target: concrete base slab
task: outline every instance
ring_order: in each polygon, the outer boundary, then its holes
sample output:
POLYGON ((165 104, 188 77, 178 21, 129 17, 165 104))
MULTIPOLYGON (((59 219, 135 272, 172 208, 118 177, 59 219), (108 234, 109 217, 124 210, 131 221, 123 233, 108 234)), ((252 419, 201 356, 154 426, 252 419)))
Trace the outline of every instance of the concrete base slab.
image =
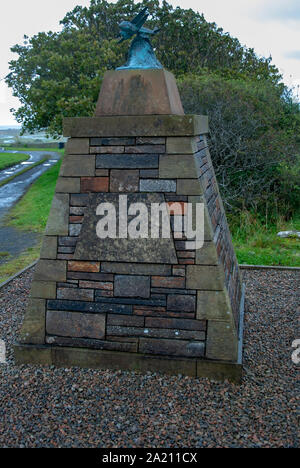
POLYGON ((63 367, 67 368, 72 367, 105 369, 135 371, 143 373, 150 372, 160 372, 171 375, 176 375, 180 374, 198 378, 207 378, 218 381, 222 381, 227 380, 236 384, 241 384, 242 378, 242 365, 237 363, 196 359, 191 359, 164 357, 142 354, 138 354, 110 351, 75 348, 32 345, 23 345, 17 344, 14 346, 15 358, 17 365, 28 364, 47 366, 53 365, 57 367, 63 367))

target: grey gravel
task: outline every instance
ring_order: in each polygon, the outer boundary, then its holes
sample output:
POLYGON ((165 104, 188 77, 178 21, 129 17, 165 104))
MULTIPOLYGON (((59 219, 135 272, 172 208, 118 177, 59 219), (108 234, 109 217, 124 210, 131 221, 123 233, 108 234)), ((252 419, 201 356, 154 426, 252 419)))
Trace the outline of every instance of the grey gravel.
POLYGON ((293 341, 300 337, 297 318, 299 314, 299 271, 243 271, 247 289, 247 307, 245 319, 244 376, 242 386, 180 376, 171 377, 157 374, 142 375, 130 372, 78 369, 56 369, 52 367, 15 366, 12 351, 12 343, 16 341, 28 297, 32 274, 32 269, 0 291, 0 336, 7 344, 7 365, 0 364, 0 447, 145 447, 149 448, 184 447, 299 447, 299 431, 297 423, 298 396, 297 375, 299 368, 291 359, 293 341))

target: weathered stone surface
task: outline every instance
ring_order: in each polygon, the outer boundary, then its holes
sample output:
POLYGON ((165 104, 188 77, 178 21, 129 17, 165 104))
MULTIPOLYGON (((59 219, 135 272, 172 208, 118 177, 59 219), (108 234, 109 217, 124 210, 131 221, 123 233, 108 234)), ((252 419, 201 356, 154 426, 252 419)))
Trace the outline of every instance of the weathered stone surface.
POLYGON ((216 359, 216 360, 237 362, 238 344, 237 336, 235 331, 233 327, 230 322, 216 321, 209 320, 208 323, 207 333, 206 354, 206 359, 216 359))
POLYGON ((135 305, 158 306, 166 306, 166 296, 164 295, 157 295, 148 299, 123 298, 116 298, 118 297, 110 298, 106 298, 102 297, 99 291, 95 291, 96 302, 108 303, 117 304, 128 304, 135 305))
POLYGON ((76 177, 89 176, 93 177, 95 174, 95 155, 66 155, 63 160, 60 173, 60 177, 76 177))
MULTIPOLYGON (((197 170, 195 164, 194 156, 181 154, 182 155, 171 155, 167 154, 160 156, 159 167, 159 177, 162 178, 192 179, 197 179, 197 170)), ((179 190, 183 191, 182 184, 179 184, 179 190)), ((197 194, 199 194, 199 190, 198 188, 197 194)))
POLYGON ((94 299, 94 294, 93 290, 75 288, 77 289, 64 288, 60 288, 62 289, 57 289, 57 299, 73 300, 86 301, 93 301, 94 299))
POLYGON ((108 177, 109 175, 109 170, 107 169, 96 169, 95 174, 95 176, 100 177, 108 177))
POLYGON ((101 155, 96 155, 96 168, 99 169, 103 168, 106 169, 108 168, 113 169, 137 169, 158 168, 158 155, 152 154, 116 154, 108 155, 105 154, 101 155))
POLYGON ((124 326, 107 326, 107 333, 112 336, 125 336, 142 337, 157 338, 175 340, 205 340, 205 333, 200 331, 188 330, 180 330, 157 328, 147 328, 124 326))
POLYGON ((183 137, 168 137, 166 141, 166 152, 170 154, 193 154, 197 152, 198 150, 196 139, 197 138, 183 137))
POLYGON ((132 305, 111 303, 103 302, 87 302, 79 301, 57 300, 52 300, 52 299, 47 302, 47 309, 52 310, 70 311, 79 312, 102 313, 106 312, 110 313, 123 314, 132 314, 133 309, 132 305))
POLYGON ((70 197, 70 206, 84 207, 88 205, 89 199, 89 195, 87 194, 72 194, 70 197))
POLYGON ((204 321, 194 320, 190 319, 172 318, 148 317, 146 317, 145 322, 145 327, 154 328, 167 328, 181 330, 206 331, 206 322, 204 321))
POLYGON ((66 262, 58 260, 40 260, 37 265, 35 269, 34 278, 35 281, 58 281, 62 282, 66 281, 66 262))
POLYGON ((80 178, 60 177, 59 177, 57 181, 56 188, 56 193, 70 193, 68 194, 75 193, 80 193, 80 178))
POLYGON ((62 346, 69 346, 73 348, 77 347, 80 348, 88 348, 98 350, 107 350, 136 353, 137 351, 137 342, 124 342, 103 340, 82 338, 72 338, 64 337, 52 336, 50 337, 46 337, 46 341, 48 344, 62 346))
POLYGON ((22 327, 19 333, 19 342, 23 344, 44 344, 45 340, 45 305, 46 301, 43 299, 36 299, 30 298, 22 327))
POLYGON ((215 244, 212 242, 204 242, 203 247, 201 248, 196 250, 196 264, 199 265, 218 265, 218 257, 215 244))
POLYGON ((69 139, 66 145, 66 154, 72 155, 83 154, 88 154, 89 152, 89 139, 87 138, 73 138, 69 139))
POLYGON ((140 178, 146 178, 144 179, 151 178, 157 178, 159 177, 159 173, 158 169, 143 169, 145 170, 140 170, 140 178))
POLYGON ((14 354, 15 360, 17 365, 27 364, 36 365, 49 366, 53 364, 52 357, 52 352, 51 348, 45 346, 39 345, 25 345, 19 344, 14 346, 14 354))
POLYGON ((141 338, 139 350, 143 353, 156 354, 172 356, 200 357, 204 357, 205 346, 205 342, 195 342, 180 340, 159 339, 145 338, 141 338))
POLYGON ((119 70, 109 71, 105 73, 100 92, 98 102, 96 107, 95 116, 110 116, 114 115, 119 116, 141 116, 149 115, 172 114, 183 115, 184 113, 174 75, 163 69, 127 70, 119 70))
POLYGON ((57 235, 66 236, 68 235, 69 209, 69 194, 55 194, 53 200, 47 224, 45 233, 49 236, 53 236, 57 235))
POLYGON ((113 275, 111 274, 99 273, 75 271, 76 272, 70 271, 68 271, 67 276, 68 280, 81 280, 105 282, 109 282, 113 281, 113 275))
POLYGON ((196 299, 194 296, 188 295, 182 295, 176 294, 174 295, 170 294, 169 296, 168 294, 167 306, 167 310, 190 312, 195 312, 196 308, 196 299))
POLYGON ((84 281, 80 280, 79 283, 79 288, 98 289, 102 290, 113 291, 113 283, 111 282, 90 281, 84 281))
POLYGON ((109 188, 109 178, 107 177, 82 177, 81 180, 81 192, 83 193, 96 192, 96 193, 101 192, 108 192, 109 188))
POLYGON ((36 298, 55 299, 56 295, 56 284, 55 282, 45 281, 33 281, 31 287, 31 298, 36 298))
POLYGON ((177 194, 180 195, 201 195, 202 193, 202 189, 200 183, 197 179, 179 179, 177 182, 177 194))
POLYGON ((128 263, 116 263, 102 262, 101 265, 101 271, 106 273, 127 274, 129 273, 133 275, 171 275, 171 265, 140 264, 132 264, 128 265, 128 263))
POLYGON ((185 286, 185 278, 179 277, 171 277, 154 276, 152 279, 151 284, 153 288, 184 288, 185 286))
POLYGON ((138 116, 109 116, 89 118, 90 117, 68 118, 64 118, 64 136, 91 137, 138 137, 142 135, 145 137, 178 136, 192 136, 209 133, 207 116, 195 115, 140 115, 138 116))
POLYGON ((74 236, 76 237, 80 235, 82 225, 80 224, 69 224, 69 236, 74 236))
POLYGON ((110 326, 116 326, 137 327, 144 327, 144 317, 139 316, 135 316, 117 315, 118 314, 112 315, 108 314, 107 319, 107 325, 110 326))
POLYGON ((56 259, 57 253, 57 237, 55 236, 44 236, 41 250, 40 257, 42 259, 56 259))
POLYGON ((221 267, 213 266, 187 265, 187 269, 186 286, 188 289, 207 290, 218 291, 222 291, 224 287, 224 274, 221 267))
POLYGON ((79 272, 95 272, 95 273, 99 272, 100 268, 100 264, 99 262, 95 262, 73 261, 69 261, 68 264, 68 271, 79 272))
POLYGON ((167 140, 163 137, 137 137, 136 140, 136 145, 165 145, 166 141, 167 140))
POLYGON ((93 146, 117 146, 134 145, 135 143, 135 138, 91 138, 90 141, 90 145, 93 146))
POLYGON ((140 191, 143 192, 176 192, 176 186, 177 188, 176 181, 174 180, 165 180, 159 179, 161 180, 149 179, 142 179, 140 182, 140 191))
POLYGON ((226 380, 236 384, 241 384, 242 378, 242 365, 233 363, 227 363, 225 362, 221 363, 216 361, 199 360, 197 363, 197 378, 207 378, 218 381, 222 382, 226 380))
POLYGON ((119 154, 124 153, 124 146, 101 146, 97 147, 91 147, 90 149, 90 153, 93 154, 119 154))
POLYGON ((204 320, 218 320, 229 321, 231 316, 231 308, 228 297, 227 299, 225 291, 198 291, 197 296, 197 319, 204 320))
POLYGON ((165 153, 166 150, 165 145, 157 145, 151 144, 153 145, 143 145, 131 146, 125 147, 125 153, 129 153, 134 154, 134 153, 149 154, 161 154, 165 153))
POLYGON ((115 297, 133 297, 150 298, 150 276, 134 276, 120 275, 116 275, 115 277, 114 292, 115 297))
POLYGON ((128 171, 120 170, 112 170, 110 178, 110 192, 137 192, 139 188, 139 170, 126 170, 128 171))
POLYGON ((46 334, 70 337, 76 337, 101 339, 104 338, 105 334, 106 316, 101 314, 84 314, 71 312, 47 310, 46 319, 46 334))
MULTIPOLYGON (((115 238, 108 237, 103 239, 97 235, 97 229, 100 217, 95 214, 100 203, 112 203, 116 210, 117 219, 119 219, 119 194, 110 193, 108 194, 103 193, 101 194, 90 194, 90 199, 88 208, 84 218, 82 230, 77 244, 74 256, 74 260, 91 260, 138 263, 178 264, 173 238, 167 239, 160 238, 156 239, 151 237, 139 239, 129 237, 127 238, 115 238)), ((162 194, 140 194, 130 193, 126 195, 128 207, 132 204, 141 202, 145 204, 149 214, 151 211, 151 204, 156 203, 160 204, 164 202, 164 198, 162 194)), ((148 231, 150 234, 150 219, 148 219, 148 231)))
POLYGON ((196 295, 198 291, 194 290, 183 289, 169 288, 151 288, 151 293, 156 294, 163 294, 188 295, 196 295))

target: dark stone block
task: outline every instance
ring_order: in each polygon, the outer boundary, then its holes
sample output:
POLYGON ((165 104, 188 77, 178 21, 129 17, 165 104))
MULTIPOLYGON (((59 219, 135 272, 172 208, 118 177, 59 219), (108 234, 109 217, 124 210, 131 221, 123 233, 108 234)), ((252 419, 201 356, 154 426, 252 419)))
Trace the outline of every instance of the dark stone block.
POLYGON ((143 353, 147 353, 152 354, 173 356, 196 357, 203 357, 205 349, 205 342, 194 342, 177 340, 163 339, 141 338, 140 341, 139 351, 143 353))
POLYGON ((205 340, 205 333, 201 331, 183 330, 168 329, 154 328, 153 329, 147 328, 124 326, 107 326, 107 333, 112 336, 131 337, 142 337, 157 338, 175 340, 205 340))
POLYGON ((96 168, 99 169, 103 168, 120 169, 129 169, 158 168, 158 155, 152 154, 111 154, 107 155, 103 154, 104 155, 96 155, 96 168))
MULTIPOLYGON (((133 310, 132 305, 123 304, 109 303, 101 301, 95 303, 89 302, 78 301, 60 300, 48 300, 47 306, 49 310, 68 311, 72 311, 96 313, 105 313, 103 312, 122 314, 132 314, 133 310)), ((100 299, 106 299, 105 297, 100 299)))
POLYGON ((140 316, 132 316, 116 315, 118 314, 112 315, 108 314, 107 317, 107 325, 110 326, 123 326, 130 327, 128 326, 137 327, 144 327, 144 317, 140 316))
POLYGON ((87 194, 71 194, 70 199, 70 205, 72 206, 76 206, 83 207, 88 205, 89 197, 89 195, 87 194))
POLYGON ((156 169, 150 170, 152 169, 146 169, 144 170, 140 170, 140 178, 150 179, 153 178, 158 178, 159 174, 159 171, 156 169))
POLYGON ((174 318, 146 317, 145 322, 145 326, 151 328, 168 328, 182 330, 202 331, 206 331, 206 321, 202 321, 189 319, 174 318))
POLYGON ((47 311, 46 320, 46 333, 48 334, 68 337, 87 338, 101 339, 105 337, 106 318, 105 314, 95 314, 79 313, 63 311, 47 311))
POLYGON ((167 301, 167 310, 190 312, 195 312, 196 310, 196 297, 191 295, 181 295, 178 294, 174 295, 169 295, 167 301))
POLYGON ((108 303, 115 304, 126 304, 135 305, 156 306, 166 306, 166 296, 162 296, 160 295, 155 298, 146 299, 124 298, 116 299, 118 298, 107 298, 101 297, 99 292, 95 290, 95 301, 98 302, 108 303))
POLYGON ((73 237, 59 237, 58 240, 58 245, 61 246, 76 246, 78 239, 77 239, 73 237))
POLYGON ((46 341, 48 344, 60 346, 68 346, 74 348, 87 348, 101 350, 107 350, 129 352, 137 352, 137 343, 124 342, 114 341, 104 341, 92 339, 76 338, 72 338, 53 336, 46 337, 46 341))
POLYGON ((91 138, 90 141, 90 145, 93 146, 120 146, 131 145, 135 145, 135 138, 91 138))
POLYGON ((196 295, 196 290, 175 289, 161 288, 151 288, 151 294, 169 294, 192 295, 196 295))
POLYGON ((116 275, 115 280, 114 293, 116 297, 133 297, 150 298, 150 276, 134 276, 120 275, 116 275))
POLYGON ((74 272, 68 272, 67 274, 67 278, 70 279, 77 280, 98 281, 104 281, 112 282, 113 280, 113 276, 112 274, 98 273, 94 273, 74 272))

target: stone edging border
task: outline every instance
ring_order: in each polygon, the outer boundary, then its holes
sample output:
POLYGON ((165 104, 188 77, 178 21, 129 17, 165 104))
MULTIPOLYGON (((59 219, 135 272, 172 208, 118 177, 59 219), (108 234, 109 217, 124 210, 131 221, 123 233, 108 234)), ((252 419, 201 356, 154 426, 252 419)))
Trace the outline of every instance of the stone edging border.
POLYGON ((250 270, 259 270, 263 269, 268 270, 272 270, 291 271, 300 271, 300 267, 296 267, 280 266, 274 266, 256 265, 252 265, 242 264, 244 265, 239 265, 239 268, 243 270, 243 269, 250 270))
POLYGON ((35 261, 20 271, 18 272, 7 280, 4 283, 0 284, 0 290, 4 287, 6 286, 12 281, 31 268, 37 264, 38 260, 35 261))

